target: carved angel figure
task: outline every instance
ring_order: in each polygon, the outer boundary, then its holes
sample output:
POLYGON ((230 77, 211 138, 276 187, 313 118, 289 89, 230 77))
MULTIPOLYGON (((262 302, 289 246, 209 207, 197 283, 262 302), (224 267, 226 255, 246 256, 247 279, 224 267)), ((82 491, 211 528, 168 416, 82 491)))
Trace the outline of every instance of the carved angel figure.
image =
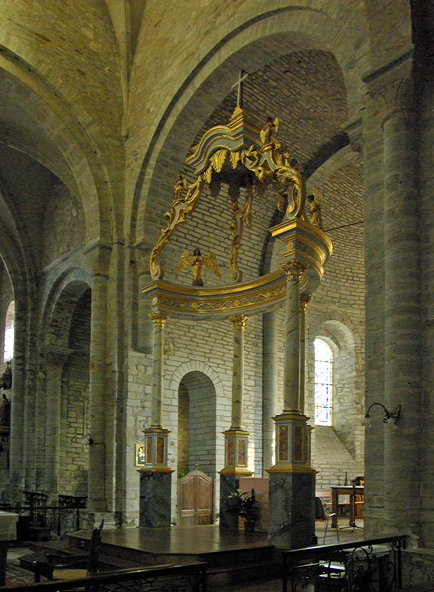
POLYGON ((177 178, 177 180, 173 188, 174 198, 174 203, 178 204, 178 202, 183 200, 184 194, 188 187, 188 184, 186 180, 179 174, 177 178))
POLYGON ((268 144, 272 141, 272 137, 273 133, 277 133, 279 124, 279 120, 277 117, 273 119, 272 117, 268 116, 266 122, 264 126, 260 132, 260 138, 263 144, 268 144))
POLYGON ((313 190, 313 194, 307 196, 308 204, 308 209, 310 216, 309 220, 312 225, 317 227, 323 229, 321 209, 320 203, 321 199, 321 195, 319 191, 315 187, 313 190))
POLYGON ((195 247, 192 257, 188 251, 184 251, 181 256, 177 267, 175 271, 179 272, 188 267, 192 266, 193 281, 193 285, 198 286, 204 286, 203 277, 203 268, 205 267, 215 273, 217 277, 220 277, 220 272, 216 257, 213 253, 210 253, 205 257, 201 255, 200 248, 195 247))

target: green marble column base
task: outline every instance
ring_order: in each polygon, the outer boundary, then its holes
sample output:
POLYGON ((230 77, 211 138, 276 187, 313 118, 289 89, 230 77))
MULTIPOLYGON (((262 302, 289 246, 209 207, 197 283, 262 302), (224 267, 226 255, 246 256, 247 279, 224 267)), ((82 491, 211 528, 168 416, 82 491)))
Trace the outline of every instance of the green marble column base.
POLYGON ((172 477, 171 472, 160 472, 144 471, 140 473, 140 512, 139 525, 142 527, 163 527, 171 525, 171 499, 172 477))
POLYGON ((269 475, 269 505, 270 511, 269 534, 269 543, 278 547, 291 548, 299 548, 315 544, 315 509, 314 505, 315 495, 315 473, 287 472, 280 473, 272 471, 269 475))

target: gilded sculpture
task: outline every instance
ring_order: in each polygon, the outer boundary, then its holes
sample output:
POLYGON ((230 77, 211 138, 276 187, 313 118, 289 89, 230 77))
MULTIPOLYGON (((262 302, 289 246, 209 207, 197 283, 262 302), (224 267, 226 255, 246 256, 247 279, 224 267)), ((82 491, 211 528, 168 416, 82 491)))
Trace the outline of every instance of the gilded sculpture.
POLYGON ((320 201, 321 203, 321 195, 319 191, 315 187, 313 190, 313 194, 307 196, 308 204, 309 220, 312 225, 322 230, 323 226, 321 208, 320 201))
POLYGON ((220 272, 216 257, 213 253, 210 253, 206 256, 202 256, 200 249, 196 247, 193 252, 193 255, 190 255, 189 251, 184 251, 181 256, 176 270, 177 273, 188 267, 192 267, 193 283, 194 286, 204 286, 203 275, 203 269, 204 267, 214 272, 217 277, 220 277, 220 272))
POLYGON ((277 134, 279 124, 279 120, 276 116, 274 119, 270 116, 268 116, 266 122, 264 126, 260 132, 260 138, 263 144, 269 144, 273 138, 273 134, 277 134))
MULTIPOLYGON (((164 271, 160 261, 161 250, 177 229, 193 212, 203 192, 205 184, 209 185, 213 196, 213 188, 218 187, 223 183, 228 185, 232 218, 230 225, 231 240, 229 251, 229 265, 232 278, 237 282, 242 282, 242 272, 239 268, 238 257, 245 226, 250 226, 253 197, 263 198, 267 190, 271 189, 276 194, 276 206, 288 220, 305 219, 305 187, 301 168, 282 142, 278 140, 276 136, 279 126, 279 118, 268 116, 262 129, 238 104, 228 124, 215 126, 208 130, 185 161, 193 168, 197 180, 190 184, 179 174, 174 185, 171 209, 163 215, 168 225, 162 230, 150 257, 151 276, 155 279, 163 279, 164 271), (241 188, 245 188, 246 196, 245 201, 241 206, 238 202, 241 188)), ((320 210, 312 215, 312 224, 320 226, 320 210)))

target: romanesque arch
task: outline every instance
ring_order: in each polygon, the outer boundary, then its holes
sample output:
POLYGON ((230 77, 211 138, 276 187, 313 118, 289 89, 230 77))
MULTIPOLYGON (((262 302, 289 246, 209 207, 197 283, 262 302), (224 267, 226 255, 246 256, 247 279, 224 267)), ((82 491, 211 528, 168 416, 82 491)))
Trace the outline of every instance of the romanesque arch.
POLYGON ((85 274, 80 269, 66 274, 59 280, 47 302, 42 329, 45 334, 45 347, 40 349, 37 381, 38 421, 36 425, 39 447, 37 455, 38 463, 44 474, 44 483, 37 484, 53 495, 59 493, 73 495, 87 495, 87 483, 89 435, 88 416, 91 293, 90 285, 84 281, 85 274))

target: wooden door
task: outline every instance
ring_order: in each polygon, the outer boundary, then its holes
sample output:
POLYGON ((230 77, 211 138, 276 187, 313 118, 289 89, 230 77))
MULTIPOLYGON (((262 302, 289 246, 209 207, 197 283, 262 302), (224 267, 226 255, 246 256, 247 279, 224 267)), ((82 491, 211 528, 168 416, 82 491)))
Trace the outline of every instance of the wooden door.
POLYGON ((178 517, 180 525, 200 525, 213 523, 213 500, 214 480, 199 470, 195 470, 178 480, 178 517))

